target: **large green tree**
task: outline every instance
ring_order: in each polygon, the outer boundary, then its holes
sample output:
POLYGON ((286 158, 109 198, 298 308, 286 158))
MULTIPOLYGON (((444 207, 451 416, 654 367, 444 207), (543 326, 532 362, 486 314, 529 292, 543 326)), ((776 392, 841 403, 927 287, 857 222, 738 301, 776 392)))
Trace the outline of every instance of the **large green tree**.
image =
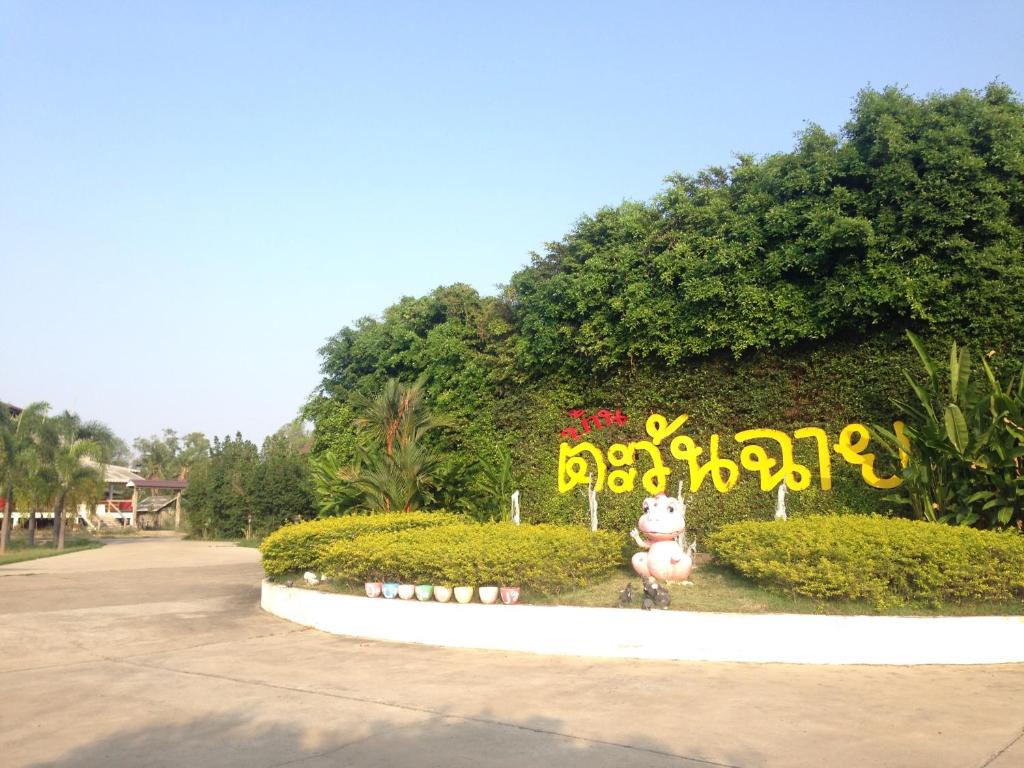
MULTIPOLYGON (((255 523, 255 529, 261 532, 268 532, 287 522, 294 522, 311 517, 314 513, 313 489, 309 464, 308 449, 309 435, 303 430, 291 425, 270 436, 264 441, 260 454, 260 460, 251 477, 249 498, 255 523)), ((250 524, 250 534, 254 528, 250 524)))
POLYGON ((215 438, 206 458, 193 462, 185 503, 188 526, 194 534, 209 538, 235 538, 260 536, 287 522, 310 518, 315 514, 308 456, 308 436, 300 438, 301 428, 287 426, 265 440, 261 450, 237 433, 234 438, 215 438))
POLYGON ((860 93, 851 119, 836 136, 813 124, 802 133, 794 151, 759 159, 743 155, 730 168, 710 168, 694 176, 671 175, 668 188, 649 203, 626 203, 583 218, 573 231, 513 277, 508 291, 522 336, 519 360, 537 372, 607 370, 644 363, 671 365, 721 350, 738 356, 749 350, 779 350, 845 333, 870 333, 881 327, 922 327, 990 342, 1014 337, 1016 313, 1024 306, 1024 181, 1024 106, 1005 85, 991 85, 982 95, 966 91, 918 100, 894 88, 860 93))
MULTIPOLYGON (((902 332, 913 329, 936 351, 953 339, 1001 352, 996 364, 1013 367, 1024 354, 1020 317, 1024 314, 1024 103, 1008 86, 996 83, 979 92, 966 91, 916 98, 899 89, 865 90, 858 95, 849 120, 836 134, 812 124, 800 134, 793 150, 758 158, 741 154, 731 166, 669 176, 666 187, 650 201, 625 203, 582 217, 566 236, 546 246, 496 297, 482 297, 464 284, 440 288, 421 298, 407 298, 331 338, 322 349, 323 381, 305 412, 316 424, 314 452, 319 467, 327 450, 342 467, 358 454, 357 398, 380 390, 387 380, 422 381, 425 402, 454 425, 452 448, 462 465, 479 460, 496 467, 501 449, 511 450, 526 517, 564 520, 586 509, 575 496, 561 497, 554 488, 558 436, 570 408, 621 405, 634 419, 652 411, 688 411, 694 431, 816 423, 831 430, 852 419, 884 422, 895 415, 891 399, 906 399, 905 384, 891 373, 911 360, 902 332)), ((805 493, 792 503, 880 508, 880 495, 867 493, 855 474, 838 467, 831 500, 805 493)), ((712 493, 694 506, 700 510, 771 509, 766 495, 739 489, 724 497, 712 493)), ((601 501, 627 524, 639 500, 627 495, 601 501)))
POLYGON ((210 450, 210 460, 196 465, 190 477, 187 499, 188 518, 191 529, 205 537, 242 537, 250 527, 251 505, 248 497, 252 486, 252 479, 259 462, 259 452, 257 446, 237 433, 234 438, 226 437, 222 440, 215 437, 210 450))

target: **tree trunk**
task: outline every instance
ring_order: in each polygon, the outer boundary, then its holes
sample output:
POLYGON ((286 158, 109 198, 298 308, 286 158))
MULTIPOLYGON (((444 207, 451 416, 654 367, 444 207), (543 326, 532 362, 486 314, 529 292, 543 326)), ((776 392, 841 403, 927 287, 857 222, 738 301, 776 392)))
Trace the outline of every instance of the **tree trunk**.
POLYGON ((12 492, 9 488, 6 494, 6 501, 3 512, 2 525, 0 525, 0 554, 4 553, 9 548, 11 537, 13 496, 12 492))
POLYGON ((59 501, 58 507, 55 513, 54 522, 54 543, 57 550, 61 552, 64 548, 65 525, 64 514, 64 498, 59 501))
POLYGON ((35 537, 37 525, 36 510, 33 508, 30 513, 28 525, 27 540, 29 548, 35 546, 35 537))

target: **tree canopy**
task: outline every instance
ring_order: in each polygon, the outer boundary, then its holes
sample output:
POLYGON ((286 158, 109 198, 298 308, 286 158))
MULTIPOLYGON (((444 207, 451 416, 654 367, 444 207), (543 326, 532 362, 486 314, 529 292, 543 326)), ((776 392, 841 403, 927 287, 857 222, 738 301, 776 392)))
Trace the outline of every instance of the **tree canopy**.
POLYGON ((895 88, 861 91, 848 122, 837 135, 812 124, 801 133, 794 150, 757 159, 743 154, 728 168, 711 167, 691 176, 672 174, 664 190, 648 202, 628 202, 582 217, 571 232, 514 275, 499 297, 482 297, 466 284, 439 288, 422 298, 404 298, 378 318, 366 318, 334 335, 322 349, 324 395, 379 388, 388 376, 414 377, 426 372, 430 380, 446 382, 436 405, 447 411, 445 392, 478 390, 559 371, 598 372, 645 363, 671 366, 723 350, 737 357, 750 350, 778 350, 847 333, 870 333, 882 328, 924 328, 988 342, 1013 338, 1024 299, 1024 104, 1006 85, 992 84, 982 93, 966 91, 917 99, 895 88))
MULTIPOLYGON (((980 92, 966 91, 916 98, 895 87, 858 94, 849 120, 836 134, 812 123, 799 134, 793 150, 760 157, 741 155, 730 166, 668 176, 665 188, 649 201, 630 201, 583 216, 561 240, 549 243, 492 298, 460 283, 401 301, 336 333, 321 349, 323 381, 305 411, 316 424, 314 452, 330 449, 346 462, 356 450, 353 397, 377 392, 388 378, 423 382, 429 406, 457 426, 453 433, 466 462, 554 430, 567 409, 605 397, 643 407, 680 402, 721 420, 731 411, 778 421, 795 419, 819 402, 817 419, 837 419, 853 410, 862 418, 884 420, 893 388, 880 369, 898 364, 903 331, 1000 350, 1007 363, 1022 355, 1020 318, 1024 312, 1024 103, 1009 87, 995 82, 980 92), (638 396, 640 387, 657 393, 638 396)), ((518 481, 542 497, 551 468, 521 447, 514 463, 518 481)))
POLYGON ((1008 319, 1024 305, 1024 151, 1024 106, 1005 85, 992 85, 981 95, 966 91, 917 100, 895 88, 860 93, 850 120, 836 136, 813 124, 803 131, 794 150, 759 159, 743 155, 729 168, 708 168, 695 176, 671 175, 666 189, 649 203, 628 203, 582 218, 573 231, 512 278, 505 298, 514 309, 520 334, 516 357, 532 370, 603 370, 643 362, 668 365, 721 350, 737 355, 752 349, 784 349, 800 342, 822 340, 844 332, 866 333, 892 325, 922 327, 990 340, 1013 331, 1008 319))
POLYGON ((204 458, 193 462, 185 504, 188 525, 193 533, 204 537, 249 538, 268 532, 287 522, 300 520, 312 516, 314 510, 308 459, 298 437, 295 425, 287 425, 276 433, 266 438, 261 449, 238 433, 234 437, 214 438, 204 458))

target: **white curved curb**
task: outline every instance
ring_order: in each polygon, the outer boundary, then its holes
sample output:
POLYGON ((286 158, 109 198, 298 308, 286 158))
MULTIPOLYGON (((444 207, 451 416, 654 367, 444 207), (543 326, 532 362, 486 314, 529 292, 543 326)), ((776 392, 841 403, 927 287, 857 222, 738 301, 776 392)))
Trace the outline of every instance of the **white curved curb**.
POLYGON ((703 613, 675 611, 648 611, 557 606, 459 604, 375 599, 288 587, 263 581, 261 600, 263 609, 282 618, 334 634, 396 642, 557 655, 645 659, 768 663, 904 665, 939 664, 992 664, 1024 662, 1024 617, 897 617, 703 613))

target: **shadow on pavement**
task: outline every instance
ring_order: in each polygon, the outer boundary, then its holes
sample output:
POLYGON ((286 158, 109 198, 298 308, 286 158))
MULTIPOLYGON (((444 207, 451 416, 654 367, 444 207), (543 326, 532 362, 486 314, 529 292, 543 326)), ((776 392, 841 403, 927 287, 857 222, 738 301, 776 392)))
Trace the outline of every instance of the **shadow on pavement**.
POLYGON ((632 766, 747 766, 763 764, 763 760, 749 754, 730 756, 727 760, 673 755, 648 735, 639 737, 629 746, 564 736, 560 721, 539 717, 513 724, 493 722, 484 713, 477 718, 440 715, 404 710, 393 720, 331 728, 330 716, 306 725, 258 722, 238 713, 114 733, 71 750, 55 760, 31 763, 32 768, 86 768, 116 766, 162 766, 272 768, 280 766, 310 767, 315 766, 448 767, 455 766, 565 766, 569 768, 628 768, 632 766))

